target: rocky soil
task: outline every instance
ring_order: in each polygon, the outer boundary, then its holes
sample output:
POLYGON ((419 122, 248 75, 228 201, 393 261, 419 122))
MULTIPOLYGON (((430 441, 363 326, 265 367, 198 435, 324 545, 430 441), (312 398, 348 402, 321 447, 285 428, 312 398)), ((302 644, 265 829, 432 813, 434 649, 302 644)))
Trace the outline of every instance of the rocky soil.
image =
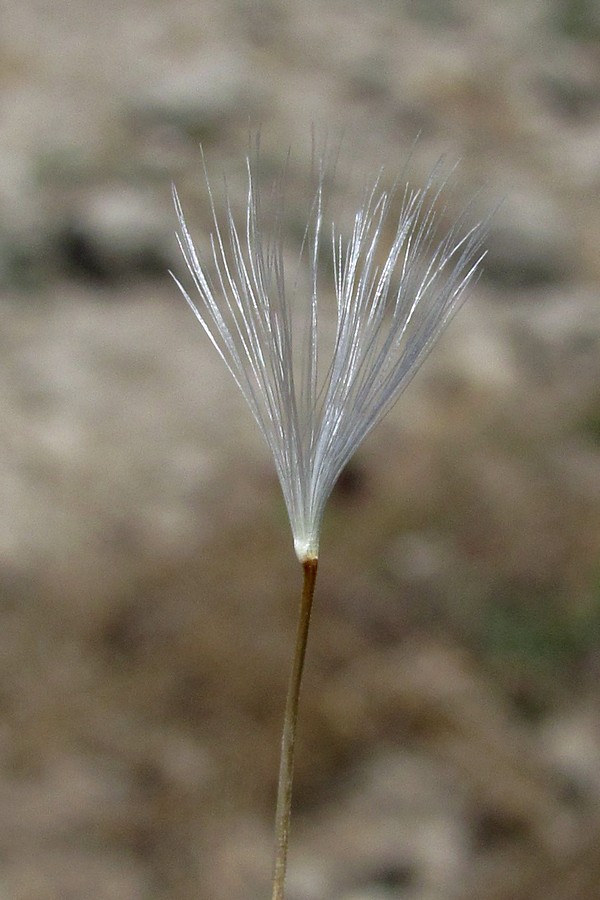
POLYGON ((0 0, 0 692, 0 900, 253 900, 268 897, 278 742, 300 576, 272 463, 235 389, 166 273, 170 267, 185 277, 176 246, 170 184, 175 181, 201 246, 206 243, 209 215, 198 144, 219 190, 225 171, 234 207, 242 206, 248 133, 260 127, 266 176, 279 168, 291 147, 286 235, 293 253, 301 242, 312 127, 343 147, 334 190, 341 205, 375 164, 393 178, 408 160, 412 182, 422 183, 440 156, 460 161, 446 213, 449 222, 472 196, 474 217, 494 209, 485 274, 418 378, 349 466, 328 507, 303 701, 288 900, 595 900, 599 896, 600 786, 600 16, 587 0, 455 1, 196 0, 56 3, 0 0))

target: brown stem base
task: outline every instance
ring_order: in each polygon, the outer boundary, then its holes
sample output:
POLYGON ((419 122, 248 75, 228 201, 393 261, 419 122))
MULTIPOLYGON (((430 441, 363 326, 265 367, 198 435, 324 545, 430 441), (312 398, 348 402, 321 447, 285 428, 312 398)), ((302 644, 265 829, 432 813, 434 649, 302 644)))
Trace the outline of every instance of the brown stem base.
POLYGON ((317 558, 306 560, 302 563, 304 575, 293 662, 289 681, 282 738, 276 814, 276 844, 273 883, 272 900, 284 900, 285 882, 289 836, 295 747, 299 697, 303 671, 318 562, 317 558))

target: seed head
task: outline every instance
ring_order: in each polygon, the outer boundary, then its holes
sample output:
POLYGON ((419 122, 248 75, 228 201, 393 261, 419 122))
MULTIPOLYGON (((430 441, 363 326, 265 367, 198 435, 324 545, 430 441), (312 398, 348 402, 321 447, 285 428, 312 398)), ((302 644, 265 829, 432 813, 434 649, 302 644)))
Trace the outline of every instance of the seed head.
POLYGON ((447 184, 438 165, 421 190, 407 186, 385 189, 381 171, 364 191, 349 236, 343 236, 333 222, 330 227, 330 258, 337 313, 335 337, 325 362, 319 356, 320 277, 327 166, 321 158, 299 262, 308 269, 310 287, 300 297, 296 282, 285 271, 282 211, 271 229, 265 227, 255 159, 247 158, 247 212, 242 222, 236 220, 225 188, 224 214, 220 217, 205 167, 206 184, 212 212, 211 258, 200 259, 187 228, 179 198, 173 191, 180 230, 178 240, 197 292, 194 297, 177 281, 182 293, 240 389, 272 453, 291 524, 296 554, 301 561, 317 558, 322 517, 326 501, 340 473, 366 435, 382 419, 409 382, 478 275, 487 225, 483 222, 466 227, 467 211, 443 234, 438 224, 445 212, 441 198, 447 184))

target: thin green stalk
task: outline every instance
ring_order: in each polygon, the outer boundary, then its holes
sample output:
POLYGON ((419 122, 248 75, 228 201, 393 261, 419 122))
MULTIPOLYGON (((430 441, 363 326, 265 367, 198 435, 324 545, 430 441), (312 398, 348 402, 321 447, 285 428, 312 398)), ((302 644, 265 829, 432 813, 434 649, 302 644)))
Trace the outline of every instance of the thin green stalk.
POLYGON ((316 558, 303 560, 303 583, 293 663, 289 681, 282 738, 276 814, 276 845, 273 884, 272 900, 284 900, 285 882, 289 836, 296 732, 299 698, 318 563, 316 558))

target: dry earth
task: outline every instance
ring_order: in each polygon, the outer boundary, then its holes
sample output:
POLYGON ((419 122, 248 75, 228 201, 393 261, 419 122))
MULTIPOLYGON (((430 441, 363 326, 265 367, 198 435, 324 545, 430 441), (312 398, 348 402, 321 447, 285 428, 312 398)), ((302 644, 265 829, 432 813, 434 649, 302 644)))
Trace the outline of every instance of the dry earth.
POLYGON ((212 172, 227 171, 234 204, 243 201, 243 161, 249 130, 261 126, 265 169, 275 169, 292 147, 287 231, 292 251, 301 236, 312 123, 351 150, 337 168, 336 194, 344 199, 358 174, 384 162, 392 178, 412 151, 411 178, 421 183, 442 153, 461 162, 447 218, 477 191, 473 214, 503 203, 492 221, 486 274, 403 400, 352 461, 328 507, 303 703, 288 900, 596 900, 600 895, 600 296, 600 15, 592 1, 350 0, 117 2, 0 0, 0 305, 0 900, 257 900, 268 896, 278 739, 299 581, 278 484, 251 419, 167 276, 169 266, 179 271, 169 185, 175 180, 202 244, 208 217, 197 144, 202 141, 212 172))

